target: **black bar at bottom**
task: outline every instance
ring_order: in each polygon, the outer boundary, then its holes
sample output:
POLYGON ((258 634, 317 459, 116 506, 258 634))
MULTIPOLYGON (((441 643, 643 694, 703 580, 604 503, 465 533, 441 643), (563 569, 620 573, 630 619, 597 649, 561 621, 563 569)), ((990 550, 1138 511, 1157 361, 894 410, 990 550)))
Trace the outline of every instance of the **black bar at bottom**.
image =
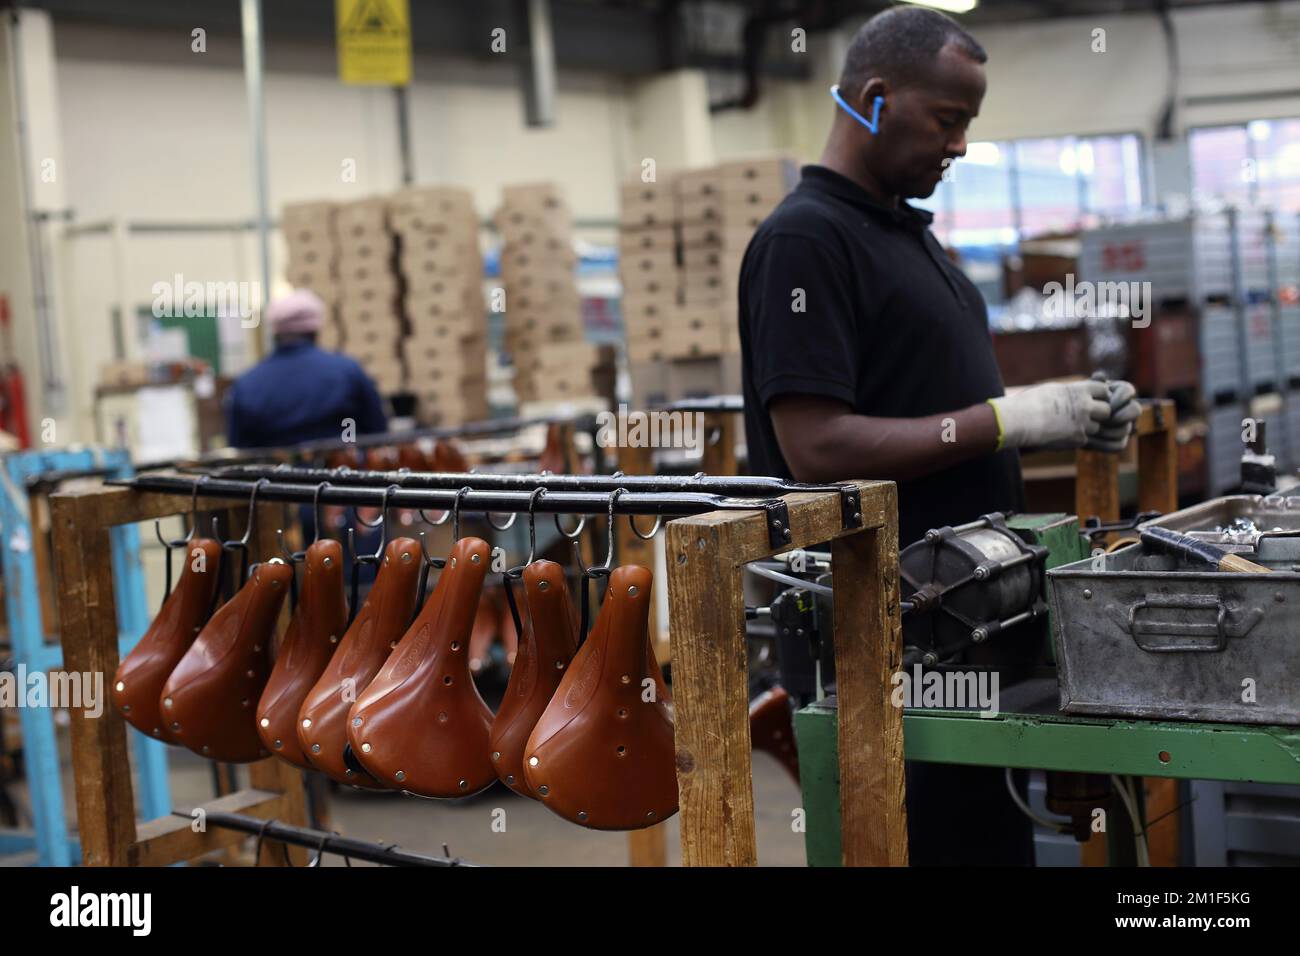
MULTIPOLYGON (((385 865, 420 867, 474 867, 478 865, 454 857, 435 857, 404 850, 396 846, 357 840, 317 830, 272 820, 268 821, 248 815, 205 809, 205 823, 223 828, 244 832, 255 836, 260 834, 265 838, 353 859, 385 865)), ((172 815, 193 819, 193 811, 175 810, 172 815)))

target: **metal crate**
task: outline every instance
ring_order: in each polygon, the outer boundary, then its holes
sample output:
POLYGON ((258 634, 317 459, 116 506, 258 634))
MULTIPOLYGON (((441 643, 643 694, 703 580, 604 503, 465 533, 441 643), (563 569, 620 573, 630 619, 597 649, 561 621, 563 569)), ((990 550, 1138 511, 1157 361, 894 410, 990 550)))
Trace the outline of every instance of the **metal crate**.
POLYGON ((1235 309, 1225 305, 1208 305, 1201 310, 1200 323, 1200 349, 1202 368, 1201 383, 1201 393, 1208 402, 1220 395, 1242 395, 1241 379, 1240 344, 1237 327, 1235 309))
POLYGON ((1278 319, 1281 340, 1280 347, 1282 353, 1286 381, 1280 384, 1288 384, 1292 380, 1300 380, 1300 305, 1283 305, 1278 310, 1278 319))
POLYGON ((1240 485, 1240 462, 1245 446, 1242 440, 1243 420, 1247 415, 1240 404, 1232 404, 1214 408, 1207 413, 1206 457, 1208 489, 1211 495, 1218 495, 1240 485))
POLYGON ((1137 543, 1105 556, 1099 571, 1091 558, 1048 571, 1062 709, 1065 713, 1274 725, 1300 725, 1300 642, 1295 639, 1295 614, 1300 602, 1300 573, 1290 571, 1300 540, 1290 538, 1290 555, 1253 558, 1273 569, 1272 574, 1240 574, 1205 570, 1165 555, 1146 555, 1137 543))

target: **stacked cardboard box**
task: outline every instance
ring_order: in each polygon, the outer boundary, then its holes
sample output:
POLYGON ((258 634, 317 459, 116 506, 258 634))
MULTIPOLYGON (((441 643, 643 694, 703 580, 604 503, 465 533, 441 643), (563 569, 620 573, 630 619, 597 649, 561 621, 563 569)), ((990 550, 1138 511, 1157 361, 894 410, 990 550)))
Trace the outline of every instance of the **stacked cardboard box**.
POLYGON ((585 341, 581 305, 575 278, 576 258, 572 243, 572 218, 558 188, 553 183, 507 187, 503 192, 503 204, 495 220, 502 238, 501 271, 505 291, 506 313, 505 344, 514 364, 514 389, 519 403, 560 401, 593 396, 592 374, 598 355, 585 341))
POLYGON ((629 369, 636 405, 657 405, 666 399, 666 361, 669 356, 673 330, 681 312, 682 273, 679 262, 678 200, 674 182, 666 178, 651 182, 633 181, 622 186, 619 255, 623 318, 629 369))
POLYGON ((483 268, 478 239, 478 222, 469 190, 452 187, 405 189, 389 201, 389 222, 398 239, 400 271, 404 281, 403 310, 410 330, 401 347, 407 370, 409 390, 417 396, 417 414, 423 424, 445 426, 488 418, 487 385, 487 326, 482 285, 483 268))
POLYGON ((281 222, 288 253, 287 280, 295 288, 309 289, 318 295, 328 307, 327 320, 318 338, 323 347, 336 351, 342 344, 342 334, 337 315, 337 307, 340 296, 339 282, 336 270, 338 243, 335 227, 336 204, 328 202, 307 202, 287 205, 282 211, 281 222))
POLYGON ((358 361, 383 393, 402 391, 405 385, 406 375, 399 348, 404 332, 398 297, 398 279, 394 268, 395 240, 387 222, 387 201, 380 197, 338 205, 335 218, 339 245, 336 268, 339 276, 339 314, 347 353, 358 361))

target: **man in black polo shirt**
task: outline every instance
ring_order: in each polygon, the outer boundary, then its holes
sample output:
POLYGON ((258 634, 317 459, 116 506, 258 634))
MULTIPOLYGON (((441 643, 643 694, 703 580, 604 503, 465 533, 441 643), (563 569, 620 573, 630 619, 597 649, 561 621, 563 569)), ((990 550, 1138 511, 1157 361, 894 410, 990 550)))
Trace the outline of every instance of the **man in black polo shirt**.
MULTIPOLYGON (((897 7, 873 17, 854 37, 834 96, 838 107, 820 165, 805 166, 801 183, 758 229, 743 258, 739 294, 747 443, 751 472, 817 482, 865 477, 898 482, 900 546, 910 544, 932 528, 959 524, 993 511, 1022 510, 1024 498, 1017 448, 1032 446, 1122 449, 1139 410, 1127 383, 1084 382, 1040 385, 1006 397, 993 354, 984 299, 929 232, 931 216, 902 200, 931 195, 949 164, 965 153, 967 126, 978 113, 985 90, 984 49, 947 16, 918 7, 897 7)), ((1007 794, 1001 769, 914 764, 909 766, 909 832, 913 863, 1028 863, 1032 861, 1031 830, 1007 794)))

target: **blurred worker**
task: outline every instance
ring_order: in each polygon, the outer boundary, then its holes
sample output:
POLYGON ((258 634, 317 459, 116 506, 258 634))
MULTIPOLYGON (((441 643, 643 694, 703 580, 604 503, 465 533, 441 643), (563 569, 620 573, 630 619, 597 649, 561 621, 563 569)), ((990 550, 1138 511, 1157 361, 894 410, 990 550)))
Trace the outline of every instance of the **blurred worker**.
MULTIPOLYGON (((974 284, 951 262, 929 229, 932 217, 903 200, 931 195, 951 163, 966 153, 966 129, 978 113, 985 93, 984 49, 951 19, 930 9, 895 7, 868 20, 851 41, 838 85, 834 119, 820 164, 804 167, 800 184, 758 229, 744 256, 739 287, 746 430, 751 472, 815 482, 864 478, 893 479, 898 485, 900 546, 910 544, 932 528, 961 524, 993 511, 1023 510, 1025 500, 1017 448, 1090 446, 1121 451, 1139 412, 1131 385, 1093 381, 1040 385, 1006 397, 991 343, 985 302, 974 284)), ((1001 769, 914 764, 909 766, 910 843, 913 863, 1028 863, 1032 861, 1031 828, 1007 795, 1001 769)), ((966 654, 966 664, 1022 666, 1042 649, 1012 633, 966 654)))
POLYGON ((388 428, 382 401, 373 383, 355 359, 317 347, 316 338, 325 321, 326 306, 311 290, 297 290, 270 303, 265 314, 274 338, 274 352, 236 380, 227 394, 228 441, 238 448, 281 447, 314 440, 343 438, 349 420, 355 423, 355 435, 383 432, 388 428))

